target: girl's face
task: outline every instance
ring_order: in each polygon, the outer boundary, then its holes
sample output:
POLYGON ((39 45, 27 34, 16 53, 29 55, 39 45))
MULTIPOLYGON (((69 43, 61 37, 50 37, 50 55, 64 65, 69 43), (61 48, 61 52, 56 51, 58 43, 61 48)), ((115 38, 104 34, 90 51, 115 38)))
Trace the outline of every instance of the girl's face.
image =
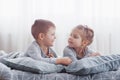
POLYGON ((68 46, 74 48, 80 47, 82 44, 82 38, 80 34, 81 33, 80 30, 76 29, 73 29, 68 40, 68 46))
POLYGON ((44 33, 44 37, 43 41, 44 45, 50 47, 48 46, 53 46, 53 43, 56 38, 55 33, 55 27, 51 27, 47 30, 49 31, 45 34, 44 33))

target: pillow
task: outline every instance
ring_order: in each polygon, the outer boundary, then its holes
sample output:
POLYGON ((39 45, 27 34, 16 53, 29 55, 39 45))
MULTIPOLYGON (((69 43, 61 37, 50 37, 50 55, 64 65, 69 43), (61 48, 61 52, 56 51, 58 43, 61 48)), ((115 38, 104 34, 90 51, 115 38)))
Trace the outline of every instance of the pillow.
POLYGON ((109 56, 104 56, 90 57, 84 58, 80 60, 73 62, 69 65, 66 67, 65 66, 66 72, 77 75, 85 75, 97 73, 109 71, 115 70, 119 68, 120 66, 120 55, 107 55, 109 56))
POLYGON ((0 51, 1 56, 0 57, 0 63, 2 59, 5 58, 14 59, 12 58, 22 57, 20 56, 24 54, 24 53, 20 51, 8 53, 3 52, 5 51, 0 51))
POLYGON ((0 64, 0 80, 12 80, 12 73, 10 69, 10 68, 5 65, 1 63, 0 64))
POLYGON ((58 65, 52 64, 46 62, 34 60, 34 59, 27 57, 20 57, 22 58, 9 59, 5 58, 2 60, 2 64, 3 63, 9 67, 13 69, 15 69, 29 72, 36 73, 44 73, 42 74, 47 73, 60 72, 63 68, 63 66, 62 65, 58 65))

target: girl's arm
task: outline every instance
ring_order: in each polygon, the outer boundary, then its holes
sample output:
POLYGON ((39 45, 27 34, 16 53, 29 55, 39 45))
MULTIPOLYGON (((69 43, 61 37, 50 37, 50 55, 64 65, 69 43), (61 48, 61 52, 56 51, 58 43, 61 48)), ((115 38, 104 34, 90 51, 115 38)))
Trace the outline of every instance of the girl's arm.
POLYGON ((101 54, 97 52, 93 53, 92 53, 88 55, 89 57, 96 56, 101 56, 101 54))
POLYGON ((63 57, 69 57, 72 61, 76 61, 77 60, 75 51, 72 49, 68 47, 65 47, 64 51, 63 52, 63 57))
POLYGON ((100 53, 90 49, 91 48, 87 48, 87 52, 91 54, 88 54, 88 57, 92 56, 90 57, 95 56, 101 56, 101 54, 100 53))

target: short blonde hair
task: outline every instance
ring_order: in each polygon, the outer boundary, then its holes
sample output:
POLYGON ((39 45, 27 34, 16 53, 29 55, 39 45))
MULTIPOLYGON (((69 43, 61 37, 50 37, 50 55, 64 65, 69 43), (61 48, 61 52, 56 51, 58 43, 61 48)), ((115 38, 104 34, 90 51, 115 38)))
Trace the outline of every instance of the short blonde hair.
POLYGON ((35 20, 34 24, 33 24, 31 29, 32 37, 33 35, 34 39, 37 39, 40 32, 41 33, 47 33, 48 29, 51 27, 55 27, 55 24, 50 21, 42 19, 37 19, 39 20, 35 20))

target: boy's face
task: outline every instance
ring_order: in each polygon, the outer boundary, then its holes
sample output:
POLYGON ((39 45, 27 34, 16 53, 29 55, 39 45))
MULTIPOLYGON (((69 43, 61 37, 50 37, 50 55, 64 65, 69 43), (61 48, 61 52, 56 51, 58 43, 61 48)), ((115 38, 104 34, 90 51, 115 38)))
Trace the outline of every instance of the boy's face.
POLYGON ((80 35, 80 31, 77 29, 73 29, 68 40, 68 46, 74 48, 80 47, 82 44, 82 37, 80 35))
POLYGON ((47 47, 53 46, 53 43, 56 38, 55 33, 55 27, 50 27, 48 30, 48 31, 44 36, 43 42, 45 46, 49 46, 47 47))

